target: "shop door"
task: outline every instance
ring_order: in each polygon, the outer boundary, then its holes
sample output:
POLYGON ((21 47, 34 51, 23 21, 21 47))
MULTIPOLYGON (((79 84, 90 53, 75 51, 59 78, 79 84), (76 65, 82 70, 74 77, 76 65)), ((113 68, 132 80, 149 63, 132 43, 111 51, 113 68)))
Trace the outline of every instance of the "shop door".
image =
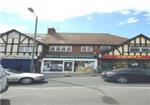
POLYGON ((73 72, 74 66, 74 62, 70 61, 65 61, 64 64, 64 72, 73 72))

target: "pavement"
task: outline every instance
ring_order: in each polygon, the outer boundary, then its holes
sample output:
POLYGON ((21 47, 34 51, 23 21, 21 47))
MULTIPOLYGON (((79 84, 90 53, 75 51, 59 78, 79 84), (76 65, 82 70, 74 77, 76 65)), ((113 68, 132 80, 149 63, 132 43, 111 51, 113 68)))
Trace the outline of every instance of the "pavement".
POLYGON ((100 76, 100 73, 92 72, 90 73, 44 73, 47 79, 48 78, 53 78, 66 77, 89 77, 100 76))

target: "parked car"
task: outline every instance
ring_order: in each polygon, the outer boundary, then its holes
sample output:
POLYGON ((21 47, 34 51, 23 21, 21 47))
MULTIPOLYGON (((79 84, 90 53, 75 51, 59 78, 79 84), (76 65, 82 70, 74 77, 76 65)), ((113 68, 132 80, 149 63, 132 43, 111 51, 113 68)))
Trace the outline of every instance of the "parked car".
POLYGON ((7 77, 6 73, 1 64, 0 66, 0 93, 2 93, 8 90, 7 77))
POLYGON ((123 68, 125 69, 120 69, 109 71, 105 71, 101 73, 102 78, 107 81, 112 81, 120 83, 134 82, 137 81, 135 82, 140 82, 144 81, 146 82, 150 81, 150 69, 146 69, 134 68, 123 68))
POLYGON ((10 83, 14 82, 18 82, 24 84, 30 84, 36 82, 40 82, 44 81, 45 77, 44 74, 38 73, 21 73, 17 71, 9 69, 5 69, 7 74, 8 82, 10 83))

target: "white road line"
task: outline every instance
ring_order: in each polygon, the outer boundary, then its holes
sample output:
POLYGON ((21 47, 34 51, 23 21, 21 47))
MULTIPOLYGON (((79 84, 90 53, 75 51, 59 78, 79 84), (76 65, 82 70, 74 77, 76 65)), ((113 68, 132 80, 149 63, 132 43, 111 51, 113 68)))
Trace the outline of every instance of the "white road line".
POLYGON ((13 89, 22 90, 26 89, 24 90, 37 90, 41 89, 42 90, 54 89, 58 89, 62 88, 60 89, 71 88, 84 88, 86 87, 81 87, 77 86, 79 87, 40 87, 42 88, 38 87, 11 87, 8 89, 13 89))
POLYGON ((150 87, 146 87, 136 86, 105 86, 105 88, 108 87, 106 88, 111 88, 115 89, 116 88, 129 89, 146 89, 150 90, 150 87))
POLYGON ((94 86, 79 86, 65 87, 11 87, 8 89, 10 89, 25 90, 23 89, 28 90, 37 90, 42 89, 40 90, 44 89, 42 90, 55 89, 59 89, 62 88, 60 89, 72 88, 76 89, 83 88, 93 88, 106 89, 107 88, 116 89, 120 88, 125 89, 145 89, 150 90, 150 87, 146 86, 147 87, 141 86, 96 86, 92 85, 94 86))

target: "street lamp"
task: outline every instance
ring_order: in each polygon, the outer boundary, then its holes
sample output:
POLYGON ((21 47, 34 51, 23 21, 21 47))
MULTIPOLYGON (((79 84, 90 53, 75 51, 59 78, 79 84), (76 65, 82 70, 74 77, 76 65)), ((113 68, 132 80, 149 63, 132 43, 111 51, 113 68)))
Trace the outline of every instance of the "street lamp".
POLYGON ((36 18, 35 23, 35 29, 34 33, 33 42, 32 55, 30 68, 30 72, 35 72, 34 58, 35 48, 36 39, 37 31, 38 17, 35 13, 33 9, 34 8, 29 7, 28 10, 34 14, 36 18))

